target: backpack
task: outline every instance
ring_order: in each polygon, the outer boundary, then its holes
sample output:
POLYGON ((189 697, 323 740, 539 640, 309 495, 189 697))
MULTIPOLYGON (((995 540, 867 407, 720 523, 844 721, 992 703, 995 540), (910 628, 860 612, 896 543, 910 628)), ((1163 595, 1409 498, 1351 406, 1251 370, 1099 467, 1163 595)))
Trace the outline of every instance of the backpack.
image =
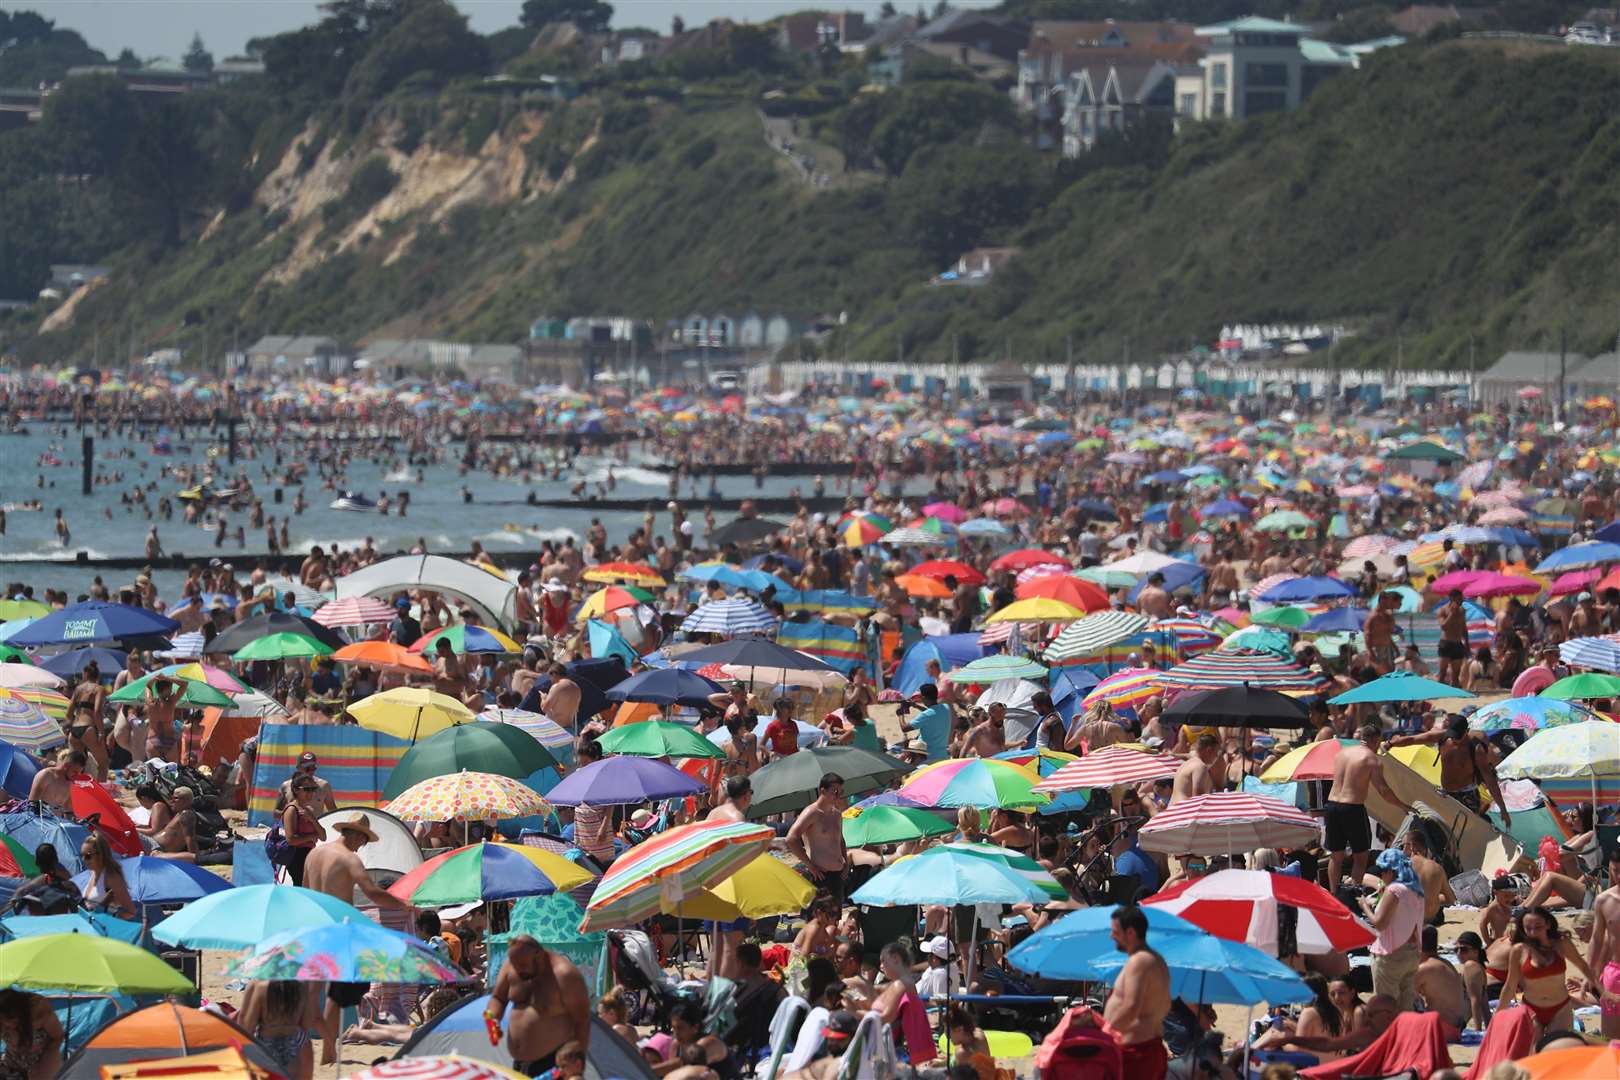
POLYGON ((1123 1080, 1122 1052, 1114 1039, 1102 1029, 1102 1017, 1088 1006, 1077 1006, 1070 1009, 1059 1023, 1043 1040, 1036 1052, 1035 1061, 1041 1080, 1123 1080))
POLYGON ((270 827, 264 839, 266 855, 273 866, 284 867, 288 865, 292 848, 285 837, 282 826, 278 823, 270 827))

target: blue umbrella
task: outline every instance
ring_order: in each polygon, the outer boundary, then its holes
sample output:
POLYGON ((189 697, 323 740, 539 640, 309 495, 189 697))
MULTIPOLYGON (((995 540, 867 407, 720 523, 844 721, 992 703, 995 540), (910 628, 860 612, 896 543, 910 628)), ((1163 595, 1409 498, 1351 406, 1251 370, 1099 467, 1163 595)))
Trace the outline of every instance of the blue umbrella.
POLYGON ((49 843, 55 848, 62 866, 70 872, 77 872, 84 869, 79 853, 83 841, 89 834, 89 828, 75 822, 62 820, 49 813, 35 814, 26 810, 0 815, 0 831, 31 852, 43 843, 49 843))
MULTIPOLYGON (((153 904, 183 903, 232 888, 231 883, 208 871, 192 864, 143 855, 118 861, 133 901, 138 905, 153 904)), ((90 881, 90 871, 83 871, 74 877, 74 882, 82 890, 90 881)))
POLYGON ((546 799, 555 805, 576 806, 630 805, 695 794, 703 790, 703 785, 673 766, 651 758, 628 756, 617 756, 574 770, 547 793, 546 799))
POLYGON ((688 615, 681 625, 682 631, 688 634, 711 633, 728 636, 771 632, 776 629, 777 620, 767 609, 752 599, 727 599, 704 604, 688 615))
POLYGON ((740 587, 742 580, 738 568, 723 563, 697 564, 675 575, 677 580, 699 582, 717 582, 729 588, 740 587))
MULTIPOLYGON (((1190 1002, 1254 1005, 1265 1001, 1275 1004, 1309 1001, 1312 993, 1296 972, 1252 946, 1220 938, 1177 916, 1150 906, 1141 908, 1148 920, 1147 944, 1164 959, 1170 974, 1170 994, 1190 1002)), ((1094 907, 1074 912, 1030 936, 1008 954, 1007 960, 1017 967, 1050 979, 1112 983, 1128 959, 1112 942, 1112 916, 1116 908, 1094 907)))
POLYGON ((1168 469, 1156 472, 1143 477, 1136 482, 1140 486, 1160 484, 1174 484, 1182 482, 1189 478, 1179 470, 1168 469))
POLYGON ((1322 576, 1309 576, 1287 580, 1274 586, 1255 598, 1269 602, 1289 603, 1293 602, 1358 596, 1358 590, 1352 585, 1337 578, 1322 576))
POLYGON ((1074 504, 1075 508, 1081 512, 1082 519, 1091 518, 1108 521, 1118 521, 1118 515, 1114 508, 1106 502, 1096 499, 1080 499, 1074 504))
POLYGON ((968 520, 958 525, 958 532, 963 535, 979 535, 1002 536, 1010 535, 1011 530, 1000 522, 990 518, 977 518, 968 520))
POLYGON ((694 672, 676 668, 665 668, 643 672, 628 679, 607 691, 607 697, 613 701, 649 702, 661 705, 677 704, 699 708, 710 707, 709 695, 725 692, 720 685, 694 672))
MULTIPOLYGON (((1552 553, 1537 566, 1534 572, 1539 574, 1557 570, 1569 570, 1594 567, 1613 562, 1620 562, 1620 543, 1596 540, 1576 544, 1552 553)), ((9 640, 14 644, 21 644, 19 640, 23 635, 17 635, 9 640)))
POLYGON ((24 750, 0 740, 0 789, 18 799, 27 799, 34 777, 42 766, 24 750))
POLYGON ((896 806, 914 808, 922 808, 924 804, 904 796, 893 790, 889 790, 867 797, 852 805, 851 809, 865 810, 878 806, 896 806))
MULTIPOLYGON (((1192 587, 1205 577, 1205 568, 1195 563, 1178 560, 1162 567, 1156 572, 1163 575, 1164 579, 1162 587, 1167 591, 1173 593, 1179 590, 1192 587)), ((1147 577, 1143 576, 1127 591, 1127 602, 1134 604, 1138 595, 1147 583, 1147 577)))
POLYGON ((751 592, 762 593, 769 589, 775 589, 778 594, 794 592, 790 584, 774 574, 758 569, 733 571, 738 581, 738 586, 751 592))
POLYGON ((958 906, 980 903, 1022 903, 1045 904, 1052 899, 1038 885, 999 862, 947 848, 934 848, 885 868, 849 897, 856 904, 884 907, 918 904, 938 904, 958 906))
POLYGON ((100 601, 84 601, 40 617, 9 638, 7 642, 19 647, 65 644, 82 644, 164 636, 178 629, 180 625, 177 621, 151 611, 127 605, 100 601))
POLYGON ((1222 499, 1211 502, 1200 511, 1201 518, 1219 517, 1249 517, 1252 511, 1245 503, 1234 499, 1222 499))
POLYGON ((339 923, 346 919, 362 920, 365 915, 349 903, 319 892, 291 885, 265 884, 239 887, 216 893, 188 904, 152 928, 153 936, 163 942, 194 948, 250 949, 275 934, 339 923))
POLYGON ((1354 608, 1336 608, 1312 617, 1302 628, 1304 632, 1320 633, 1344 631, 1353 632, 1361 630, 1369 613, 1368 609, 1354 608))
POLYGON ((1155 523, 1168 521, 1169 508, 1170 504, 1166 502, 1160 502, 1149 506, 1140 517, 1144 522, 1155 523))
POLYGON ((0 920, 0 939, 71 933, 79 933, 110 938, 130 944, 138 944, 145 927, 141 922, 120 919, 103 913, 76 912, 71 914, 44 916, 12 916, 0 920))
POLYGON ((38 667, 64 678, 69 678, 80 675, 89 664, 96 663, 103 681, 110 681, 126 667, 127 653, 113 649, 92 646, 60 653, 38 661, 38 667))
POLYGON ((1475 697, 1471 692, 1405 671, 1394 671, 1329 699, 1328 704, 1343 704, 1422 701, 1449 698, 1475 697))
POLYGON ((748 570, 759 569, 767 559, 773 559, 790 573, 798 573, 802 570, 804 565, 802 561, 780 553, 763 553, 752 557, 744 561, 741 565, 743 569, 748 570))

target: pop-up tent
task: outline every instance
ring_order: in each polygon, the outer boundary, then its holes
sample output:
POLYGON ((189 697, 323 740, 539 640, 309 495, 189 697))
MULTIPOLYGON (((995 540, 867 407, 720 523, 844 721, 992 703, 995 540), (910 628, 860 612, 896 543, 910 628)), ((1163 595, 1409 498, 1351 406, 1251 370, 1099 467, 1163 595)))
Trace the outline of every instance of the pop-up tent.
POLYGON ((236 1046, 248 1063, 274 1073, 281 1070, 268 1050, 245 1030, 216 1014, 165 1001, 114 1017, 87 1040, 64 1064, 57 1080, 100 1080, 103 1066, 188 1056, 236 1046))
MULTIPOLYGON (((402 1058, 457 1054, 511 1068, 513 1061, 505 1040, 491 1047, 482 1013, 489 1003, 489 994, 464 999, 430 1019, 401 1048, 395 1057, 402 1058)), ((638 1051, 598 1017, 593 1016, 585 1073, 586 1080, 652 1080, 652 1074, 638 1051)))
POLYGON ((922 685, 930 680, 926 669, 927 661, 938 660, 943 672, 949 672, 987 654, 989 650, 980 644, 978 632, 929 637, 915 643, 907 650, 890 685, 904 696, 909 697, 922 685))

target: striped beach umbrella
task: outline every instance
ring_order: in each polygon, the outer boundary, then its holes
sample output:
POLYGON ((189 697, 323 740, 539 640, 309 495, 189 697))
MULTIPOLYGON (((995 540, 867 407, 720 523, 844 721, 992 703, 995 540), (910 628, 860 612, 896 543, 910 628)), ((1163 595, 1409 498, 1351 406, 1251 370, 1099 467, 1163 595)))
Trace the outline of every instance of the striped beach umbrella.
POLYGON ((766 608, 751 599, 735 598, 702 604, 683 621, 681 628, 684 633, 711 633, 730 637, 744 634, 773 633, 777 626, 777 620, 766 608))
POLYGON ((13 696, 36 707, 48 717, 58 721, 65 720, 72 701, 65 695, 52 689, 36 687, 28 687, 11 690, 13 696))
POLYGON ((1115 708, 1133 708, 1162 693, 1164 689, 1161 678, 1165 672, 1150 668, 1128 668, 1110 675, 1101 681, 1087 693, 1081 704, 1088 708, 1098 702, 1105 702, 1115 708))
POLYGON ((994 808, 1027 810, 1046 805, 1049 797, 1031 792, 1040 777, 1036 771, 1011 762, 994 759, 964 758, 938 762, 921 767, 910 775, 896 793, 925 806, 942 807, 975 806, 985 810, 994 808))
POLYGON ((576 616, 577 622, 584 622, 592 618, 602 618, 616 611, 633 609, 639 606, 650 602, 651 596, 642 590, 621 586, 608 586, 598 591, 587 598, 576 616))
POLYGON ((432 1056, 417 1055, 380 1062, 351 1076, 350 1080, 517 1080, 524 1075, 511 1068, 457 1054, 432 1056))
POLYGON ((887 535, 895 530, 892 523, 878 515, 855 515, 838 525, 837 534, 841 543, 846 547, 857 548, 872 544, 884 539, 887 535))
POLYGON ((61 727, 36 705, 24 699, 20 691, 0 690, 0 741, 34 752, 50 749, 66 743, 66 737, 61 727))
POLYGON ((389 623, 395 618, 396 608, 371 596, 352 596, 324 604, 316 610, 311 617, 317 622, 329 628, 349 627, 389 623))
POLYGON ((1320 837, 1320 824, 1314 817, 1279 799, 1247 792, 1216 792, 1184 800, 1155 815, 1140 831, 1140 844, 1145 850, 1174 855, 1231 853, 1266 848, 1290 848, 1308 846, 1320 837))
POLYGON ((1318 691, 1327 685, 1326 680, 1296 663, 1269 652, 1251 651, 1210 652, 1179 665, 1163 673, 1162 684, 1167 687, 1194 688, 1247 685, 1283 691, 1318 691))
POLYGON ((418 906, 432 907, 542 895, 568 891, 591 880, 591 874, 565 858, 539 848, 515 844, 482 842, 452 850, 425 861, 388 888, 391 894, 418 906))
POLYGON ((1564 663, 1611 673, 1620 673, 1620 641, 1613 637, 1580 637, 1561 643, 1559 647, 1560 658, 1564 663))
POLYGON ((895 546, 948 546, 956 542, 956 538, 953 534, 931 531, 918 527, 907 526, 895 530, 881 537, 881 542, 886 545, 895 546))
POLYGON ((592 895, 581 926, 582 932, 632 925, 658 912, 665 903, 677 906, 684 895, 715 886, 767 851, 775 833, 767 826, 736 822, 706 821, 676 827, 656 835, 625 852, 607 869, 592 895))
POLYGON ((1048 664, 1059 667, 1108 662, 1114 647, 1142 633, 1150 623, 1147 617, 1133 612, 1105 610, 1095 612, 1069 624, 1046 650, 1043 656, 1048 664))
POLYGON ((1164 755, 1152 754, 1117 746, 1110 746, 1063 766, 1035 785, 1033 791, 1051 794, 1081 789, 1140 783, 1174 775, 1180 764, 1178 760, 1164 755))
POLYGON ((626 582, 638 585, 662 586, 667 584, 663 576, 655 569, 647 564, 626 562, 609 562, 595 565, 586 570, 581 576, 583 580, 606 583, 613 582, 626 582))
POLYGON ((994 655, 975 660, 961 668, 948 673, 944 677, 950 681, 964 684, 987 685, 1005 679, 1044 679, 1048 673, 1046 668, 1032 660, 1006 655, 994 655))
POLYGON ((1194 656, 1217 648, 1224 641, 1224 635, 1213 627, 1195 618, 1181 616, 1153 621, 1144 632, 1147 639, 1182 656, 1194 656))
POLYGON ((510 724, 528 733, 563 764, 571 764, 574 759, 575 735, 540 713, 518 709, 489 708, 476 715, 478 720, 488 722, 510 724))

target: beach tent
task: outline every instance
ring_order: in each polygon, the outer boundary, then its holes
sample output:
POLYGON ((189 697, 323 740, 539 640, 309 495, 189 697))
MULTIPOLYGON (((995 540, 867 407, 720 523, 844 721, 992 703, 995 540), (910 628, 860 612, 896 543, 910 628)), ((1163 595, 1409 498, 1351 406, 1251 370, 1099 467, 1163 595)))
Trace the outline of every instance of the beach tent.
POLYGON ((514 626, 516 586, 502 577, 466 562, 439 555, 408 555, 385 560, 336 579, 336 599, 354 596, 373 596, 387 598, 397 592, 413 589, 423 589, 450 595, 471 605, 488 625, 507 631, 514 626))
MULTIPOLYGON (((514 1062, 504 1039, 496 1046, 490 1046, 482 1013, 489 1003, 489 994, 468 998, 446 1009, 422 1025, 395 1055, 396 1059, 457 1054, 510 1068, 514 1062)), ((637 1049, 622 1038, 598 1017, 593 1016, 585 1073, 586 1080, 652 1080, 652 1074, 637 1049)))
POLYGON ((518 899, 512 906, 509 931, 490 937, 490 958, 487 967, 491 981, 504 961, 510 939, 516 934, 528 934, 547 949, 564 955, 574 963, 585 979, 588 991, 593 998, 604 991, 608 973, 606 965, 606 934, 602 932, 582 933, 578 928, 585 915, 581 904, 569 895, 560 893, 546 896, 531 896, 518 899))
POLYGON ((279 1070, 268 1050, 247 1032, 230 1021, 215 1014, 166 1001, 117 1016, 94 1033, 64 1064, 57 1080, 99 1080, 103 1066, 184 1056, 236 1046, 250 1064, 274 1071, 279 1070))
POLYGON ((335 830, 335 822, 350 818, 357 812, 364 813, 369 820, 371 828, 379 837, 379 841, 365 844, 359 852, 362 863, 378 883, 386 887, 421 864, 424 857, 409 825, 385 811, 367 807, 342 806, 318 819, 328 833, 328 843, 336 841, 339 835, 335 830))
POLYGON ((986 655, 988 651, 979 641, 979 632, 966 633, 925 638, 911 646, 906 652, 890 685, 904 696, 909 697, 917 691, 920 686, 929 681, 926 667, 928 660, 939 660, 942 671, 948 672, 986 655))
POLYGON ((204 710, 201 722, 189 722, 183 728, 181 734, 181 749, 183 758, 195 753, 198 763, 212 768, 223 762, 230 764, 236 761, 245 740, 258 734, 261 717, 248 715, 225 715, 226 711, 219 707, 210 707, 204 710))

